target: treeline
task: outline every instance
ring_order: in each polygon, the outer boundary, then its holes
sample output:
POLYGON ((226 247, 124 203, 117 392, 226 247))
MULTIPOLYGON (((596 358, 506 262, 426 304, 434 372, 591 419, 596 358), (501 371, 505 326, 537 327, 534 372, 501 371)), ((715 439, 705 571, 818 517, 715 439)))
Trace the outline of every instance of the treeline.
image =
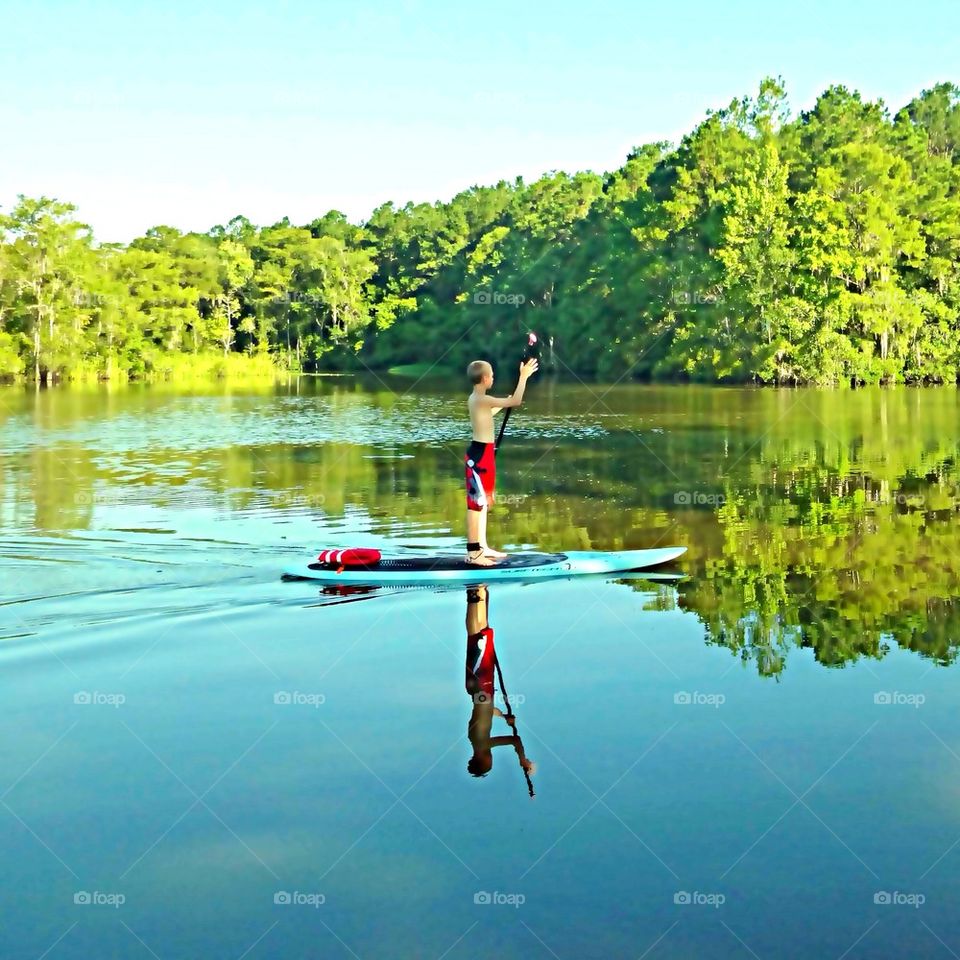
POLYGON ((241 216, 202 235, 158 226, 128 245, 98 244, 69 203, 24 197, 0 222, 0 376, 23 375, 43 380, 74 376, 123 377, 175 372, 178 360, 245 355, 269 369, 338 370, 409 368, 447 373, 479 355, 513 364, 528 328, 541 334, 544 366, 559 373, 606 380, 622 378, 778 383, 956 382, 960 373, 960 90, 948 82, 925 91, 895 114, 842 87, 828 88, 811 110, 791 118, 781 82, 767 79, 757 94, 711 114, 675 148, 659 143, 640 147, 613 173, 553 173, 538 180, 471 188, 443 204, 382 205, 360 226, 334 211, 308 224, 257 227, 241 216))

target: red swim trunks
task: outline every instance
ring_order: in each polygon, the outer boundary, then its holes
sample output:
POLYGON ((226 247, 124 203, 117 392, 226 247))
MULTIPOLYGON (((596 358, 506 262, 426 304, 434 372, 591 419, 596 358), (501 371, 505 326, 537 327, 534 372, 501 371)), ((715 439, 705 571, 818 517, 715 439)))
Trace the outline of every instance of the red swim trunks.
POLYGON ((466 671, 466 690, 476 702, 493 702, 495 694, 494 685, 494 675, 496 658, 493 629, 488 626, 480 631, 467 637, 466 671))
POLYGON ((480 511, 489 506, 494 501, 495 475, 495 447, 493 443, 485 443, 473 440, 469 445, 464 457, 467 506, 469 510, 480 511))

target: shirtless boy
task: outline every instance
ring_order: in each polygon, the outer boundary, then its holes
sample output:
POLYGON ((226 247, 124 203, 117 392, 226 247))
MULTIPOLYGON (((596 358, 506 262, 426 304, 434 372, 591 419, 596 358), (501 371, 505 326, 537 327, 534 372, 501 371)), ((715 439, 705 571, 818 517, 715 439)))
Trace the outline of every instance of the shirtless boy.
POLYGON ((494 501, 495 475, 494 416, 503 409, 521 405, 527 381, 538 369, 538 359, 532 358, 520 364, 518 384, 510 397, 494 397, 486 395, 494 380, 493 368, 488 362, 480 360, 472 361, 467 368, 467 375, 473 385, 468 404, 472 428, 472 440, 464 456, 465 464, 467 509, 467 562, 482 566, 490 566, 507 555, 488 546, 486 532, 489 505, 494 501))

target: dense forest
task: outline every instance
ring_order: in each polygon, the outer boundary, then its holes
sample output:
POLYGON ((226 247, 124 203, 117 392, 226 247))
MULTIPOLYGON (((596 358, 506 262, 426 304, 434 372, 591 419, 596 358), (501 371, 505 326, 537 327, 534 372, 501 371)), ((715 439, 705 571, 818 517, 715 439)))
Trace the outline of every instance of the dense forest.
POLYGON ((174 377, 195 367, 222 374, 233 365, 262 370, 393 370, 448 372, 481 355, 500 362, 515 358, 523 331, 540 333, 545 369, 586 379, 682 379, 708 382, 823 383, 956 382, 960 373, 960 89, 947 82, 925 91, 896 113, 840 86, 827 89, 810 110, 791 117, 782 83, 768 78, 756 94, 710 114, 676 146, 658 143, 637 147, 614 173, 551 173, 528 185, 521 180, 465 190, 448 202, 380 206, 359 226, 335 210, 300 227, 286 220, 260 228, 240 216, 201 235, 159 225, 127 245, 98 243, 69 202, 24 197, 0 219, 0 376, 36 379, 174 377))

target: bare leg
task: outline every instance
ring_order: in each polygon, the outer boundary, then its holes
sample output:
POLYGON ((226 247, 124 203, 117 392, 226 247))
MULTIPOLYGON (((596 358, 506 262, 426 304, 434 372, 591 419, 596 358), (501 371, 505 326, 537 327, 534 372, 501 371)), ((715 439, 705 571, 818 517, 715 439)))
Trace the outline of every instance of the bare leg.
POLYGON ((487 524, 489 508, 485 507, 481 514, 479 536, 479 541, 484 552, 484 556, 499 559, 506 557, 507 554, 490 548, 487 542, 487 524))
MULTIPOLYGON (((467 509, 467 543, 481 542, 481 523, 486 519, 486 507, 481 511, 467 509)), ((466 562, 481 566, 491 566, 495 561, 485 555, 481 546, 480 551, 468 552, 465 558, 466 562)))

